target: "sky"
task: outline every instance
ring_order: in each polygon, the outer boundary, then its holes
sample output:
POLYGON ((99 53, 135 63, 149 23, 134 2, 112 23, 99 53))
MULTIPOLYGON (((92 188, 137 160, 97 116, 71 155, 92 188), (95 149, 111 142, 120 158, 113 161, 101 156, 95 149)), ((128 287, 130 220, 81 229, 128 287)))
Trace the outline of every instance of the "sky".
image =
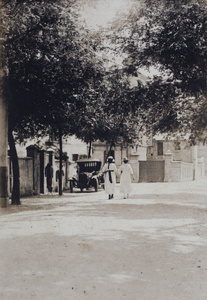
POLYGON ((85 20, 86 24, 89 29, 98 29, 100 26, 104 28, 108 26, 110 22, 112 22, 114 18, 115 18, 117 13, 121 13, 125 11, 130 8, 131 0, 96 0, 91 2, 91 4, 90 5, 90 0, 88 2, 86 1, 84 6, 83 4, 80 13, 85 20))
MULTIPOLYGON (((93 30, 98 30, 100 27, 107 28, 110 24, 117 16, 117 14, 123 13, 130 9, 130 8, 134 1, 135 0, 83 0, 82 5, 80 12, 81 17, 85 20, 86 25, 88 29, 93 30)), ((140 68, 140 72, 144 75, 148 77, 150 77, 158 74, 157 70, 154 68, 149 69, 151 70, 141 69, 140 68)), ((118 58, 117 59, 116 57, 117 63, 121 60, 118 58)), ((115 59, 114 56, 113 59, 115 59)))

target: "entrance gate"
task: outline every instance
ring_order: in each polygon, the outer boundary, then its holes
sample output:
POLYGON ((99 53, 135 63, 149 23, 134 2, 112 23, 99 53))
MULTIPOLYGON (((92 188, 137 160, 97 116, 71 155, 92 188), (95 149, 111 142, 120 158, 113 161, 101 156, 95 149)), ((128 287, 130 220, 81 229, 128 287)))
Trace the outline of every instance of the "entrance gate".
POLYGON ((164 182, 164 175, 165 162, 164 160, 156 161, 150 160, 152 161, 139 161, 139 182, 164 182))

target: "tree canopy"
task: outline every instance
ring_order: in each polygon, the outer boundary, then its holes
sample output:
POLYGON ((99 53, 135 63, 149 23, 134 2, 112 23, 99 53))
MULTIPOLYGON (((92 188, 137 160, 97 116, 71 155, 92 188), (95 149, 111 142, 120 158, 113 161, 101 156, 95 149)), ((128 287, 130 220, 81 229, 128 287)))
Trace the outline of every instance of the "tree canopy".
POLYGON ((121 128, 116 116, 124 115, 125 119, 130 119, 133 114, 137 117, 137 111, 143 110, 139 117, 143 115, 147 116, 147 126, 151 123, 156 130, 177 130, 179 126, 187 128, 203 127, 205 122, 201 120, 200 105, 186 105, 186 99, 194 100, 194 104, 199 103, 198 98, 203 103, 206 96, 206 32, 207 20, 206 6, 199 1, 169 1, 163 2, 148 0, 135 3, 133 8, 124 20, 116 22, 109 33, 105 34, 102 30, 94 37, 82 28, 82 24, 77 22, 77 1, 52 1, 42 0, 33 2, 29 0, 10 2, 10 7, 8 11, 8 38, 6 47, 8 55, 9 75, 9 94, 11 122, 21 138, 47 133, 48 129, 55 131, 62 127, 65 134, 75 133, 85 141, 105 137, 110 140, 110 133, 121 128), (133 97, 125 76, 136 75, 140 67, 147 68, 153 67, 157 72, 157 77, 146 85, 145 92, 139 87, 133 89, 133 97), (115 58, 119 57, 122 61, 120 65, 110 69, 123 69, 122 75, 116 80, 116 76, 108 76, 100 62, 100 51, 104 62, 113 53, 115 58), (184 107, 188 110, 186 115, 181 111, 184 107), (199 118, 195 119, 195 111, 199 118), (77 109, 80 113, 77 119, 77 109), (117 111, 112 110, 114 105, 117 111), (82 132, 78 129, 82 127, 82 132), (147 108, 148 116, 145 110, 147 108))
POLYGON ((55 132, 61 124, 67 134, 72 130, 71 125, 70 107, 77 102, 77 95, 81 94, 84 88, 88 87, 89 81, 99 76, 98 63, 94 61, 94 55, 93 50, 87 38, 87 33, 80 30, 77 25, 74 3, 73 1, 41 1, 32 2, 28 0, 10 9, 9 14, 10 23, 6 48, 8 56, 9 76, 8 84, 9 88, 10 112, 12 116, 12 123, 17 132, 24 137, 31 136, 41 131, 45 132, 49 126, 55 132))
POLYGON ((91 142, 97 140, 104 141, 113 146, 120 144, 124 145, 131 144, 137 139, 139 131, 141 127, 141 123, 139 118, 137 118, 137 114, 132 114, 133 99, 131 99, 134 95, 129 87, 129 83, 128 79, 124 77, 121 70, 116 70, 116 72, 111 72, 105 76, 100 86, 94 86, 89 95, 84 95, 85 106, 83 106, 79 111, 79 122, 76 131, 77 136, 87 142, 91 142))
POLYGON ((206 130, 206 122, 201 120, 204 113, 200 111, 201 107, 205 108, 207 85, 206 79, 207 57, 207 13, 206 6, 204 1, 181 1, 145 1, 145 6, 134 8, 130 12, 125 20, 116 24, 119 28, 116 35, 115 42, 120 44, 122 51, 126 54, 125 65, 125 71, 129 74, 136 74, 140 68, 147 70, 156 70, 154 78, 148 85, 149 91, 146 100, 158 119, 153 121, 148 114, 149 122, 155 130, 170 131, 191 132, 192 138, 206 130), (159 106, 159 116, 156 112, 159 106))

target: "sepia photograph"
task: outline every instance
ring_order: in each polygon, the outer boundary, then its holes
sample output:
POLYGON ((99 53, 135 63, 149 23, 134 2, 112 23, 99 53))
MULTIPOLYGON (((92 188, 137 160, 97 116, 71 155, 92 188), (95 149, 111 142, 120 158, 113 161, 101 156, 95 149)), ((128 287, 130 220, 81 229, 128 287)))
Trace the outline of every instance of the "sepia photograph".
POLYGON ((201 300, 206 300, 207 296, 207 84, 207 0, 0 0, 0 300, 201 300))

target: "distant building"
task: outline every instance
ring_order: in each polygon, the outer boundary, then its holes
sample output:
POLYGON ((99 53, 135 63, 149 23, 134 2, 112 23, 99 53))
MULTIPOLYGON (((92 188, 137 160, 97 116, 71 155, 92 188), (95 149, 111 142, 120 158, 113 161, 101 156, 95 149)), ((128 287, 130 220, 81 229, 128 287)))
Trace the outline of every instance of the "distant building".
MULTIPOLYGON (((45 172, 45 168, 48 162, 50 162, 53 168, 53 177, 52 182, 53 192, 57 192, 59 188, 59 146, 57 142, 52 140, 48 137, 38 141, 33 140, 27 142, 24 146, 17 144, 16 146, 19 159, 20 177, 20 192, 21 196, 29 196, 35 194, 43 194, 47 193, 46 179, 45 172)), ((87 157, 88 150, 88 146, 84 143, 73 136, 63 140, 63 159, 62 166, 63 170, 62 177, 62 184, 63 189, 68 189, 69 186, 68 179, 70 175, 70 172, 75 172, 73 167, 77 159, 87 157)), ((13 176, 12 165, 9 157, 9 169, 8 190, 9 194, 11 194, 13 183, 13 176)))
MULTIPOLYGON (((105 163, 107 156, 112 155, 118 168, 122 164, 123 157, 127 156, 134 172, 134 182, 167 182, 190 181, 206 177, 207 171, 207 145, 200 144, 196 146, 190 146, 188 140, 182 139, 179 140, 175 139, 165 139, 161 136, 156 136, 149 139, 145 138, 141 145, 136 145, 127 147, 123 147, 118 144, 109 151, 109 145, 98 141, 92 144, 93 148, 93 158, 97 158, 101 160, 103 165, 105 163)), ((119 181, 119 176, 117 176, 117 181, 119 181)))
POLYGON ((176 139, 171 138, 165 139, 161 136, 155 136, 152 140, 150 145, 147 146, 146 161, 139 161, 139 182, 159 182, 168 181, 166 182, 187 181, 194 180, 205 177, 207 170, 207 146, 202 145, 198 145, 194 146, 190 145, 187 139, 176 139))

